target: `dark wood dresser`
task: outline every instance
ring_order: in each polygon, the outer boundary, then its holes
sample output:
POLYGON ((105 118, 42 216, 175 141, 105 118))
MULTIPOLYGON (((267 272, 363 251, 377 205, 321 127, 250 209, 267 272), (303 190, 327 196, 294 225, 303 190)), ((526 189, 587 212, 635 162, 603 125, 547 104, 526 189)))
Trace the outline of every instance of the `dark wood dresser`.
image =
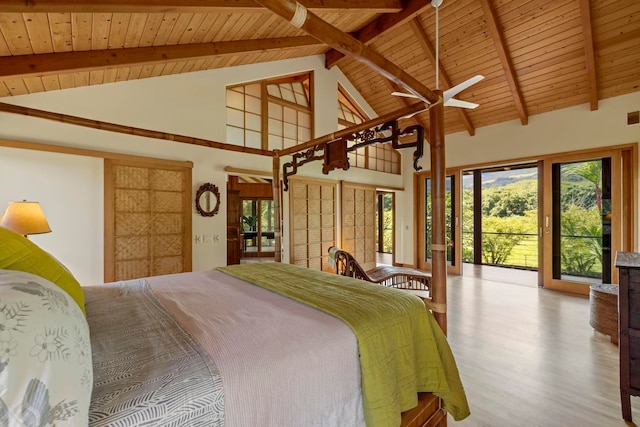
POLYGON ((630 401, 630 396, 640 396, 640 253, 624 252, 617 252, 615 264, 619 271, 619 342, 620 364, 620 385, 622 413, 624 420, 632 423, 632 411, 630 401))

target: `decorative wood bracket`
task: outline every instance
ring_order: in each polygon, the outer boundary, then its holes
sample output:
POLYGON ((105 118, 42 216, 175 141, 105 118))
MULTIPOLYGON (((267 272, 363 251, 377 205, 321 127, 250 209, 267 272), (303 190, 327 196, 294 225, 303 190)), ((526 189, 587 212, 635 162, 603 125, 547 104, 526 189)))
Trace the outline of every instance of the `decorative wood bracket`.
POLYGON ((413 164, 416 171, 422 170, 422 167, 418 165, 418 161, 422 158, 424 151, 424 128, 419 125, 410 126, 404 129, 399 129, 397 119, 383 124, 378 127, 360 132, 345 138, 357 142, 346 150, 349 151, 354 151, 362 147, 378 143, 391 142, 394 149, 400 149, 416 147, 413 157, 413 164), (415 141, 410 141, 401 143, 398 138, 415 135, 415 141), (388 132, 388 136, 384 134, 388 132))
POLYGON ((322 171, 324 175, 337 168, 348 170, 350 166, 347 154, 360 148, 379 143, 391 142, 394 149, 400 149, 416 147, 413 157, 413 163, 415 171, 419 171, 423 168, 417 164, 424 154, 424 128, 418 124, 404 129, 399 129, 397 120, 393 120, 376 127, 351 134, 335 140, 317 145, 303 152, 293 154, 292 162, 288 162, 283 165, 283 175, 284 191, 288 190, 288 177, 296 174, 298 167, 310 162, 318 160, 324 160, 322 171), (415 136, 415 140, 400 143, 400 137, 406 137, 415 136), (347 141, 355 142, 347 148, 347 141))
POLYGON ((419 171, 423 168, 417 164, 423 156, 424 152, 424 145, 425 135, 424 127, 420 125, 414 125, 406 128, 401 131, 400 136, 409 136, 414 135, 416 136, 415 141, 400 143, 399 139, 392 140, 392 147, 395 149, 401 149, 413 147, 417 147, 413 155, 413 166, 415 171, 419 171))
POLYGON ((288 184, 289 182, 288 177, 297 173, 297 169, 298 167, 310 162, 324 159, 324 153, 326 144, 319 144, 303 152, 293 154, 292 158, 292 162, 283 163, 283 175, 284 191, 288 191, 288 184), (315 155, 316 152, 322 152, 322 154, 315 155), (291 171, 287 169, 292 168, 291 171))

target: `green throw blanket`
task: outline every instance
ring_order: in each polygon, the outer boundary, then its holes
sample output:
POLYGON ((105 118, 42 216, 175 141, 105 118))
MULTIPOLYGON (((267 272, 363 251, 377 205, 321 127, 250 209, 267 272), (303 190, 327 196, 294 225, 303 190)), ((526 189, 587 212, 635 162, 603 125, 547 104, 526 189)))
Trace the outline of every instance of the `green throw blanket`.
POLYGON ((357 338, 360 356, 362 387, 365 417, 368 427, 396 427, 401 424, 400 413, 417 406, 417 392, 432 392, 443 399, 446 409, 457 420, 467 417, 470 413, 454 358, 445 336, 432 315, 425 308, 420 299, 408 293, 359 280, 282 263, 254 263, 217 268, 220 271, 319 309, 342 320, 350 326, 357 338))

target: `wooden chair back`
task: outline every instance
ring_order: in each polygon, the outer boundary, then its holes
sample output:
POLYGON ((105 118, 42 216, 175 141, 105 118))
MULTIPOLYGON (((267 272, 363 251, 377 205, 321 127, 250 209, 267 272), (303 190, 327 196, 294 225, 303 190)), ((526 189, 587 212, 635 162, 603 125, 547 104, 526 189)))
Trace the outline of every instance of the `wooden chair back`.
POLYGON ((329 250, 330 254, 333 251, 335 262, 336 274, 355 278, 372 282, 374 281, 359 264, 355 258, 350 253, 335 247, 331 247, 329 250))

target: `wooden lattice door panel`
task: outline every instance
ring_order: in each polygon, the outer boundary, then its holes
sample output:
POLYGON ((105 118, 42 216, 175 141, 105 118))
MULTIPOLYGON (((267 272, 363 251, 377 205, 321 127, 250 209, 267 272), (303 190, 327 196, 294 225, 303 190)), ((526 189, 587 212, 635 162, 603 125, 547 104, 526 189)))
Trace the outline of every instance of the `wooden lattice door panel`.
POLYGON ((376 266, 375 240, 376 238, 376 187, 365 186, 347 183, 342 183, 342 201, 341 205, 342 219, 342 240, 341 245, 342 249, 352 254, 355 258, 366 271, 376 266))
POLYGON ((336 234, 335 222, 336 208, 336 187, 334 183, 313 180, 291 179, 290 184, 290 225, 291 263, 317 270, 331 270, 327 263, 329 248, 335 244, 336 234))
POLYGON ((105 281, 112 281, 182 272, 191 270, 191 168, 182 166, 155 165, 150 163, 136 163, 105 159, 105 281))

